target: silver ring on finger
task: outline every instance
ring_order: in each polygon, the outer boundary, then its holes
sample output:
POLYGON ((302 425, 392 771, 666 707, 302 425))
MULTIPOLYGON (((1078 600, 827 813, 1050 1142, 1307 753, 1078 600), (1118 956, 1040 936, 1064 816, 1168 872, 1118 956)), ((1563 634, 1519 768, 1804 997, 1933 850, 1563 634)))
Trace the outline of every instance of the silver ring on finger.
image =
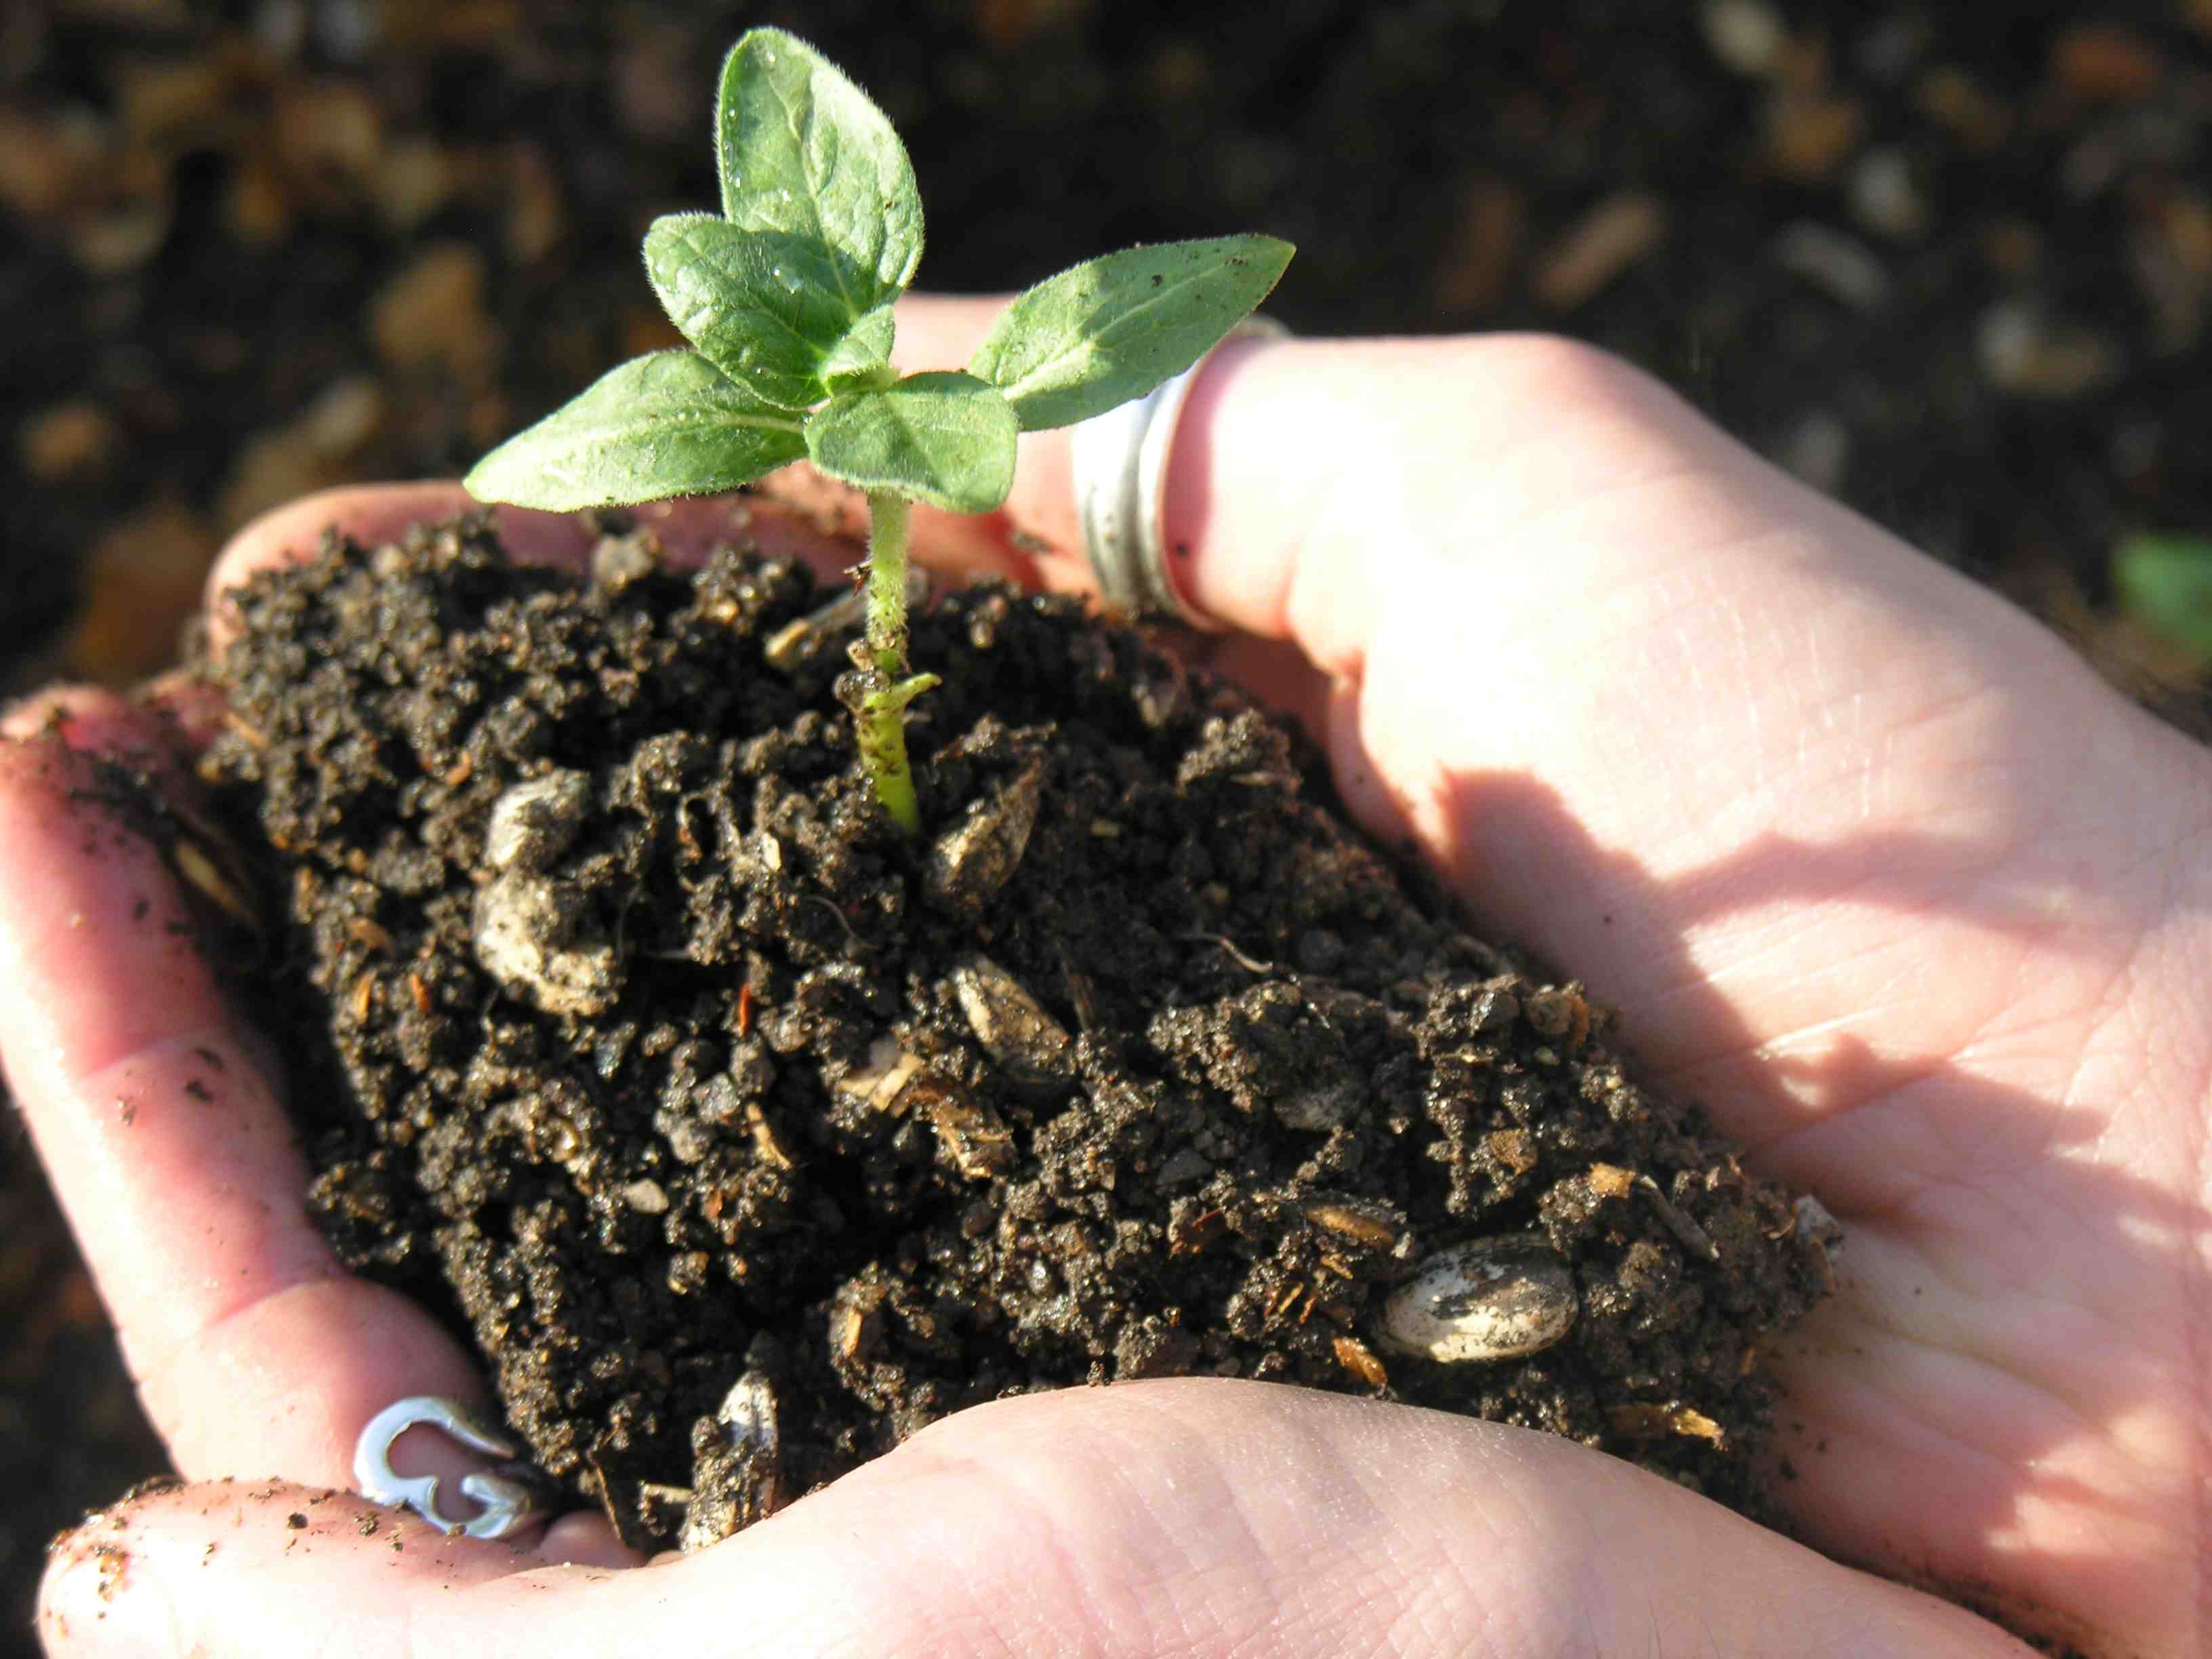
POLYGON ((1167 468, 1182 411, 1193 384, 1221 346, 1238 338, 1285 338, 1290 331, 1276 319, 1256 313, 1243 319, 1197 362, 1146 395, 1078 424, 1073 428, 1073 473, 1084 554, 1105 605, 1129 617, 1171 617, 1196 629, 1218 632, 1223 625, 1193 605, 1178 587, 1170 564, 1164 520, 1167 468))
POLYGON ((364 1496, 379 1504, 409 1507, 446 1534, 495 1540, 507 1538, 547 1512, 540 1495, 550 1483, 542 1473, 519 1460, 518 1446, 463 1403, 441 1396, 410 1396, 396 1401, 373 1417, 357 1439, 354 1460, 355 1483, 364 1496), (391 1468, 390 1449, 401 1435, 417 1426, 434 1427, 471 1450, 502 1460, 493 1470, 468 1473, 458 1482, 461 1494, 478 1506, 473 1516, 450 1515, 441 1506, 439 1476, 403 1477, 391 1468))

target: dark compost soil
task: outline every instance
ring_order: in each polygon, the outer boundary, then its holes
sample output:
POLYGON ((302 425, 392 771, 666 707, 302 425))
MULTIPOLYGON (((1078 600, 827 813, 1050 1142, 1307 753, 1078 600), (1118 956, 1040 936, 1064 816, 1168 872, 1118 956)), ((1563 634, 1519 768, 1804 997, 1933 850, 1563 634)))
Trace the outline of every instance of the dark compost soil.
POLYGON ((1574 1436, 1752 1510, 1771 1412, 1756 1350, 1824 1291, 1827 1245, 1780 1190, 1747 1177, 1699 1118, 1631 1081, 1589 1001, 1473 937, 1324 806, 1299 744, 1230 689, 1065 602, 971 589, 918 618, 913 656, 946 676, 915 721, 925 835, 905 839, 872 805, 833 688, 849 635, 801 621, 823 599, 802 570, 724 553, 696 578, 662 571, 645 534, 603 538, 592 582, 510 567, 484 526, 419 530, 403 549, 339 546, 251 590, 244 641, 225 659, 234 719, 205 763, 240 842, 276 848, 289 918, 271 934, 260 994, 285 998, 313 1146, 314 1208, 350 1263, 458 1311, 535 1457, 642 1544, 702 1541, 883 1451, 939 1415, 1015 1391, 1192 1372, 1267 1379, 1441 1407, 1574 1436), (1522 1357, 1443 1361, 1394 1346, 1443 1249, 1505 1239, 1473 1297, 1522 1357))

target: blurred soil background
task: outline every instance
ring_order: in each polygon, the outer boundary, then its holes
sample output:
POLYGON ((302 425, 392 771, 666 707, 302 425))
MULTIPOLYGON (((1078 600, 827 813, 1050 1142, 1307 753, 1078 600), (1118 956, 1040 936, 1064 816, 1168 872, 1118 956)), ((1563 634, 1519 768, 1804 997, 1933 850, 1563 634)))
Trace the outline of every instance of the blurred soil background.
MULTIPOLYGON (((1765 454, 2048 617, 2136 696, 2200 732, 2212 614, 2212 0, 2014 5, 1661 0, 937 0, 740 5, 502 0, 4 0, 0 29, 0 696, 60 674, 124 684, 168 662, 222 539, 265 507, 343 480, 447 475, 629 354, 677 343, 642 276, 636 245, 653 216, 713 202, 708 118, 719 56, 744 26, 774 21, 807 35, 871 89, 908 140, 931 216, 925 288, 1010 288, 1126 242, 1264 228, 1301 245, 1272 311, 1308 333, 1543 327, 1601 343, 1655 371, 1765 454)), ((28 1601, 47 1536, 161 1464, 12 1113, 0 1115, 0 1656, 29 1652, 28 1601)))

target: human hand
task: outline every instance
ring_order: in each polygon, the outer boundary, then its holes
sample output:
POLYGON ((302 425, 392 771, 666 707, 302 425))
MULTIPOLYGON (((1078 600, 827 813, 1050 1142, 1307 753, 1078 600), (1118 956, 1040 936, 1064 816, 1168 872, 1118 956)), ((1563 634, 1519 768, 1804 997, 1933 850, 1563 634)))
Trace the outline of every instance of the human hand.
MULTIPOLYGON (((1957 1584, 2102 1653, 2195 1648, 2205 1404, 2191 1337, 2205 1322, 2201 1108, 2212 1036, 2193 1005, 2205 884, 2188 845, 2212 800, 2206 757, 2112 695, 2026 617, 1762 465, 1624 366, 1561 342, 1497 337, 1451 342, 1236 344, 1194 394, 1170 476, 1170 540, 1189 543, 1191 596, 1240 629, 1215 654, 1308 716, 1370 826, 1417 841, 1489 927, 1571 968, 1617 1008, 1652 1082, 1705 1100, 1765 1174, 1818 1191, 1850 1231, 1844 1290, 1780 1352, 1793 1518, 1813 1542, 1852 1561, 1957 1584)), ((1995 1626, 1824 1559, 1648 1476, 1559 1441, 1426 1413, 1219 1381, 1076 1392, 969 1412, 730 1542, 645 1574, 553 1566, 404 1526, 362 1540, 358 1505, 280 1486, 195 1488, 146 1499, 76 1535, 49 1576, 43 1629, 54 1650, 259 1652, 356 1619, 355 1650, 586 1651, 641 1635, 785 1652, 1650 1651, 2015 1653, 1995 1626)), ((186 953, 161 933, 166 876, 135 842, 83 853, 87 817, 58 795, 82 764, 34 743, 0 756, 0 1048, 183 1470, 342 1481, 352 1431, 393 1395, 475 1387, 419 1314, 337 1273, 302 1219, 273 1094, 186 953), (197 1120, 169 1104, 187 1072, 219 1090, 197 1120), (227 1058, 221 1079, 191 1066, 198 1043, 227 1058), (118 1106, 170 1090, 125 1126, 118 1106)), ((1010 514, 1059 548, 1074 545, 1063 434, 1031 436, 1010 514)), ((1070 586, 1080 568, 983 527, 917 524, 918 545, 1070 586)), ((960 362, 983 313, 946 301, 902 317, 907 367, 960 362)), ((137 715, 80 697, 74 740, 145 743, 137 715)), ((320 501, 234 556, 305 544, 338 507, 320 501)), ((392 518, 447 511, 418 495, 392 518)))

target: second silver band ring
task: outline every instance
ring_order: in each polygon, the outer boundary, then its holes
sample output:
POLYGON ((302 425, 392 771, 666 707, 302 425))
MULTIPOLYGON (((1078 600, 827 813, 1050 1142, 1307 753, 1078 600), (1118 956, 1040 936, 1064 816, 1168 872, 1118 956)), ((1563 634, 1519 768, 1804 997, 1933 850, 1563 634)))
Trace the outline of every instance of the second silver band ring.
POLYGON ((1146 395, 1079 424, 1073 430, 1073 472, 1085 554, 1106 605, 1129 616, 1171 616, 1194 628, 1217 632, 1221 625, 1194 606, 1181 591, 1171 570, 1164 522, 1166 472, 1182 409, 1193 385, 1220 346, 1241 338, 1286 338, 1289 330, 1271 318, 1255 313, 1242 320, 1205 356, 1146 395))

